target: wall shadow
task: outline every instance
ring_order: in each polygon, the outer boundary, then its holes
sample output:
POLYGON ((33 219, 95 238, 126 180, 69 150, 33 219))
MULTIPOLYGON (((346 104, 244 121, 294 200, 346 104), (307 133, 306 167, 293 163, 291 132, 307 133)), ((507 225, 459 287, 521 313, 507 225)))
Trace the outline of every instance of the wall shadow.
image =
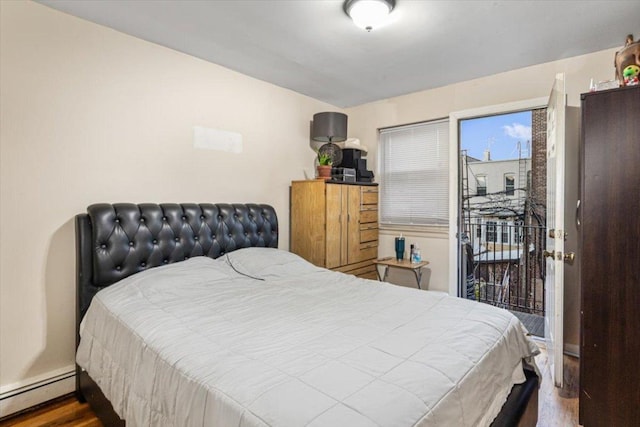
POLYGON ((25 373, 25 377, 28 378, 73 365, 75 361, 75 240, 74 218, 66 222, 52 234, 45 257, 45 264, 43 286, 43 311, 45 335, 44 343, 39 355, 35 358, 25 373))

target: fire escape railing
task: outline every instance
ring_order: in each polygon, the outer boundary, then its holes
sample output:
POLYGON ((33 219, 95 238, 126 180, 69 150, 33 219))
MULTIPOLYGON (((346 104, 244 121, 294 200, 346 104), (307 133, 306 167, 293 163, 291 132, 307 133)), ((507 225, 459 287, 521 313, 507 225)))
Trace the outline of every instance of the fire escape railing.
POLYGON ((482 224, 467 224, 469 244, 474 251, 465 251, 465 257, 473 256, 473 272, 467 272, 469 284, 473 283, 473 293, 467 291, 467 297, 511 310, 543 315, 545 310, 544 289, 544 264, 543 252, 545 245, 545 227, 541 226, 489 222, 482 224))

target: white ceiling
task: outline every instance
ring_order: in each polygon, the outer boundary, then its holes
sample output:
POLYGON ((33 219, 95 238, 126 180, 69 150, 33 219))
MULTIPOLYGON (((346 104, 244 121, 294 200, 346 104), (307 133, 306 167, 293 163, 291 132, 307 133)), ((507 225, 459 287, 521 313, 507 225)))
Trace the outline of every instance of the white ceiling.
POLYGON ((388 24, 369 33, 355 26, 342 9, 343 1, 321 0, 216 0, 212 1, 142 0, 119 1, 107 0, 39 0, 43 4, 117 30, 206 60, 245 74, 341 107, 348 107, 510 70, 623 45, 628 32, 640 37, 640 1, 441 1, 397 0, 388 24))

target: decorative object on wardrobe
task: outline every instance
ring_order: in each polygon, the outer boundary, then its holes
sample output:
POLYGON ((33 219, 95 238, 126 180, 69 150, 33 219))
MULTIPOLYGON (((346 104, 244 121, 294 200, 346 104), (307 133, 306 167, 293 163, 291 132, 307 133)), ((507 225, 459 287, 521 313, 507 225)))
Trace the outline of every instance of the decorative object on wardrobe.
POLYGON ((322 112, 314 114, 313 118, 311 138, 315 141, 328 142, 320 147, 318 151, 319 155, 327 155, 331 157, 331 163, 334 167, 339 165, 342 159, 342 151, 338 146, 333 143, 347 140, 347 115, 339 112, 322 112))
POLYGON ((330 155, 326 153, 321 153, 319 150, 317 158, 318 159, 317 172, 317 178, 327 180, 331 179, 332 165, 332 159, 330 155))
POLYGON ((634 42, 632 34, 628 34, 626 39, 625 46, 620 51, 616 52, 614 60, 616 68, 616 77, 622 86, 638 84, 638 75, 634 73, 634 68, 628 68, 631 66, 640 66, 640 40, 634 42), (631 70, 632 75, 625 76, 625 70, 631 70))
POLYGON ((328 143, 321 146, 318 151, 318 157, 320 164, 325 164, 335 166, 341 165, 343 158, 343 152, 337 144, 332 143, 328 143), (321 160, 323 156, 328 158, 328 163, 323 163, 321 160))

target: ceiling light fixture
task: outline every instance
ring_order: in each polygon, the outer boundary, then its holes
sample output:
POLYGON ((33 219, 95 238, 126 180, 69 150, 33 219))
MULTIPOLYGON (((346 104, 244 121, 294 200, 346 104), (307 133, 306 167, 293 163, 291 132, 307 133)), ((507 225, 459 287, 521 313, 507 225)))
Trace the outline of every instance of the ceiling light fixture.
POLYGON ((347 15, 350 16, 356 25, 368 31, 368 32, 384 23, 386 19, 395 6, 395 0, 345 0, 343 8, 347 15))

